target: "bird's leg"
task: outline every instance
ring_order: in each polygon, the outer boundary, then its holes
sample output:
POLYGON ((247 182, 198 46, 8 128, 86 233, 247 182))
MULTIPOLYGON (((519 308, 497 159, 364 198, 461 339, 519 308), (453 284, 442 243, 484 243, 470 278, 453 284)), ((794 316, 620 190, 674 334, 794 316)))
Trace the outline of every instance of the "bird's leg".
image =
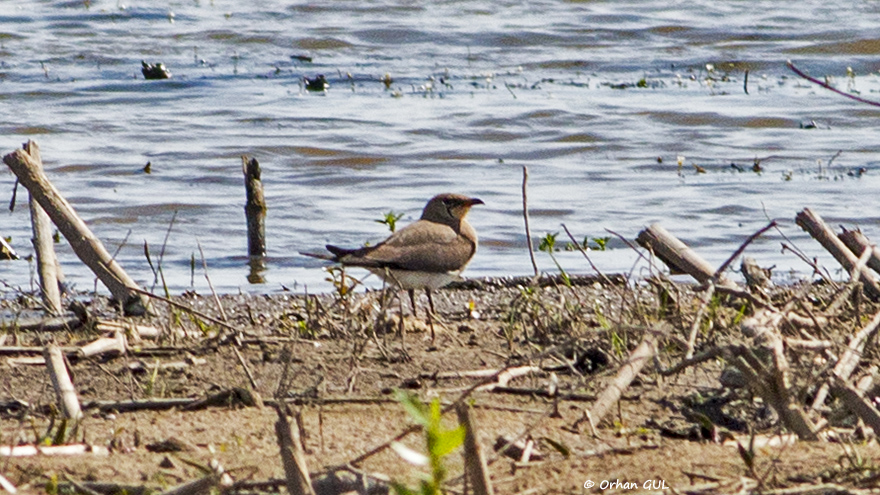
POLYGON ((431 342, 433 343, 435 339, 435 334, 433 322, 434 317, 435 313, 434 306, 430 289, 426 288, 426 294, 429 302, 428 323, 430 328, 431 334, 431 342))
POLYGON ((402 297, 398 297, 399 309, 399 330, 401 337, 401 343, 404 356, 408 354, 406 350, 405 329, 405 325, 403 315, 403 303, 402 297))
MULTIPOLYGON (((417 318, 417 308, 415 300, 415 294, 414 289, 408 289, 408 292, 411 304, 414 319, 417 318)), ((402 313, 401 316, 402 318, 402 313)))

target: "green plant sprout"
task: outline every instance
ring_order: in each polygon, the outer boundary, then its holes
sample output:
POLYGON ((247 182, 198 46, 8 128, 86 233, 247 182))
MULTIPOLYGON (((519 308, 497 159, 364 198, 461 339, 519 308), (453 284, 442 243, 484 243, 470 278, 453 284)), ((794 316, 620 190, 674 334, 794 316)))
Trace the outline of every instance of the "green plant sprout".
POLYGON ((329 276, 324 279, 333 285, 337 298, 343 299, 355 289, 360 284, 359 280, 346 274, 343 266, 330 266, 324 268, 328 275, 329 276))
POLYGON ((607 251, 607 244, 611 238, 610 236, 603 237, 599 237, 591 239, 586 235, 581 243, 576 243, 568 242, 565 246, 565 251, 572 251, 580 249, 595 251, 607 251))
POLYGON ((463 424, 451 429, 446 429, 441 425, 442 413, 439 399, 435 398, 429 405, 425 405, 414 395, 398 389, 395 393, 396 398, 415 422, 422 426, 426 443, 427 455, 415 451, 395 441, 391 446, 405 461, 418 466, 429 466, 430 473, 423 473, 418 488, 409 487, 399 482, 392 482, 392 486, 398 495, 439 495, 443 493, 441 487, 446 478, 447 472, 443 459, 457 449, 464 443, 465 431, 463 424))
POLYGON ((392 233, 396 231, 396 224, 404 215, 403 213, 395 214, 392 210, 384 214, 383 219, 373 221, 382 224, 387 225, 389 229, 392 233))
POLYGON ((552 234, 548 233, 542 238, 538 249, 543 252, 547 252, 550 256, 559 271, 562 278, 563 282, 567 287, 571 287, 571 282, 569 277, 556 258, 554 254, 556 250, 556 239, 560 232, 557 232, 552 234))

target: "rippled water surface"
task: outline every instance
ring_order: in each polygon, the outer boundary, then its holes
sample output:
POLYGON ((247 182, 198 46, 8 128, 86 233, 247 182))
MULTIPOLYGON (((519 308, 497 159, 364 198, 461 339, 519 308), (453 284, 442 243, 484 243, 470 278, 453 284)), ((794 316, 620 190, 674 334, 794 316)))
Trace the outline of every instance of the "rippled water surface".
MULTIPOLYGON (((207 288, 199 250, 201 245, 212 283, 220 291, 328 290, 320 262, 296 254, 331 242, 352 247, 384 238, 388 228, 376 222, 388 211, 403 213, 402 224, 417 218, 426 199, 439 192, 460 192, 485 200, 469 217, 481 237, 481 248, 466 276, 523 275, 531 272, 522 217, 522 166, 528 166, 532 232, 537 239, 566 227, 579 239, 611 236, 607 228, 631 240, 645 226, 658 221, 717 265, 771 218, 780 219, 781 231, 768 234, 747 250, 763 265, 776 265, 778 276, 810 269, 780 246, 789 241, 834 269, 836 264, 792 222, 797 211, 811 206, 832 225, 860 226, 871 239, 880 239, 880 151, 876 130, 880 109, 849 100, 797 78, 785 66, 786 59, 844 91, 880 101, 880 2, 669 1, 359 1, 297 2, 259 1, 116 2, 100 1, 0 2, 0 153, 7 154, 29 139, 38 141, 51 180, 136 280, 149 287, 155 278, 143 253, 146 242, 156 264, 164 245, 163 272, 172 291, 207 288), (241 155, 256 157, 261 163, 268 204, 267 231, 269 256, 261 284, 248 283, 241 155), (174 75, 167 81, 146 81, 140 73, 141 60, 164 63, 174 75), (306 92, 301 78, 325 74, 331 87, 324 93, 306 92), (380 80, 386 73, 394 80, 388 89, 380 80)), ((17 208, 0 214, 0 231, 23 256, 32 252, 25 190, 19 189, 17 208)), ((644 271, 632 250, 613 237, 606 251, 592 251, 592 262, 606 272, 644 271)), ((66 278, 80 288, 92 288, 93 278, 65 244, 58 246, 66 278)), ((0 262, 0 281, 30 288, 32 266, 26 261, 0 262)), ((591 272, 579 253, 562 251, 557 258, 571 273, 591 272)), ((14 175, 4 167, 0 172, 0 203, 8 205, 13 194, 14 175)), ((537 253, 542 269, 556 270, 547 253, 537 253)))

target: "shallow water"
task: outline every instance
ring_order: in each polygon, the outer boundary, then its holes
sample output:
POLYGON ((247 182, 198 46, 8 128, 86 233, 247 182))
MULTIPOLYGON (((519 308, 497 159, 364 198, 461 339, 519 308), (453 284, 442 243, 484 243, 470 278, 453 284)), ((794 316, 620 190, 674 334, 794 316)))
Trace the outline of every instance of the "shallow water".
MULTIPOLYGON (((329 289, 321 263, 296 253, 320 250, 325 243, 353 246, 382 239, 388 228, 375 222, 389 211, 406 214, 400 223, 412 221, 430 196, 448 190, 480 197, 486 202, 469 216, 481 237, 481 247, 466 276, 522 275, 531 272, 521 210, 522 166, 529 168, 529 202, 534 240, 567 227, 579 239, 611 236, 606 228, 631 240, 645 226, 657 221, 718 265, 770 218, 780 219, 781 232, 771 232, 746 251, 763 265, 776 265, 776 278, 809 273, 809 268, 780 245, 790 241, 834 270, 837 265, 792 222, 797 211, 811 206, 832 225, 860 226, 870 238, 879 239, 880 147, 874 139, 879 109, 843 98, 795 77, 784 64, 789 59, 818 77, 831 75, 837 88, 879 101, 880 4, 868 1, 835 6, 823 1, 783 2, 415 1, 358 1, 322 2, 111 2, 53 1, 0 4, 0 153, 9 153, 29 138, 38 141, 49 177, 135 279, 149 288, 155 277, 143 254, 146 241, 155 264, 164 247, 163 272, 171 291, 207 289, 199 245, 212 283, 220 292, 329 289), (260 284, 248 283, 241 160, 243 153, 260 160, 269 208, 267 227, 269 258, 260 284), (140 61, 163 62, 174 75, 169 81, 145 81, 140 73, 140 61), (327 93, 307 92, 300 81, 324 73, 331 84, 327 93), (389 89, 379 80, 386 72, 395 80, 389 89), (757 158, 764 171, 751 171, 757 158)), ((16 209, 0 214, 0 231, 23 256, 31 252, 26 192, 20 189, 16 209)), ((613 235, 606 250, 589 253, 601 271, 646 273, 636 254, 613 235)), ((65 244, 58 245, 66 278, 82 290, 93 286, 93 278, 65 244)), ((32 286, 29 262, 0 262, 0 281, 25 288, 32 286)), ((575 274, 592 272, 578 252, 557 253, 562 266, 575 274)), ((9 204, 15 177, 6 169, 0 170, 0 203, 9 204)), ((548 254, 538 252, 541 269, 556 270, 548 254)))

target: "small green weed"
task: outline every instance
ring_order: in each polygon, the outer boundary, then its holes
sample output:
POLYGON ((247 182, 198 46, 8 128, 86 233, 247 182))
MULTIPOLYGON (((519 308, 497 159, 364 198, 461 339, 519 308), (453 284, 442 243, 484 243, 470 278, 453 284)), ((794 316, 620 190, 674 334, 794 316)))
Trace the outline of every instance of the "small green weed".
POLYGON ((344 299, 360 284, 359 280, 346 274, 344 266, 338 265, 323 268, 329 276, 324 279, 333 285, 336 296, 340 299, 344 299))
POLYGON ((415 422, 421 425, 425 436, 427 455, 416 452, 399 443, 392 444, 392 448, 405 460, 412 464, 420 466, 429 466, 431 473, 422 473, 420 482, 418 487, 409 487, 399 482, 392 482, 392 486, 398 495, 439 495, 443 493, 441 487, 446 479, 447 471, 443 459, 460 447, 464 443, 465 431, 463 424, 451 429, 445 429, 441 424, 441 408, 439 399, 435 398, 429 405, 425 405, 414 395, 398 390, 395 395, 397 399, 415 422))
POLYGON ((558 249, 556 247, 556 239, 560 233, 558 232, 552 234, 548 233, 542 238, 538 249, 543 252, 547 252, 550 256, 559 271, 562 278, 563 282, 567 287, 571 287, 571 280, 556 258, 554 254, 558 249))
POLYGON ((607 251, 607 243, 611 240, 611 236, 592 238, 592 240, 589 236, 585 236, 582 242, 578 243, 568 242, 565 246, 564 250, 569 251, 581 250, 588 251, 607 251))
POLYGON ((392 233, 396 231, 396 224, 404 215, 403 213, 397 214, 393 211, 389 211, 384 214, 383 218, 379 220, 373 220, 376 222, 382 224, 387 225, 389 229, 392 233))

